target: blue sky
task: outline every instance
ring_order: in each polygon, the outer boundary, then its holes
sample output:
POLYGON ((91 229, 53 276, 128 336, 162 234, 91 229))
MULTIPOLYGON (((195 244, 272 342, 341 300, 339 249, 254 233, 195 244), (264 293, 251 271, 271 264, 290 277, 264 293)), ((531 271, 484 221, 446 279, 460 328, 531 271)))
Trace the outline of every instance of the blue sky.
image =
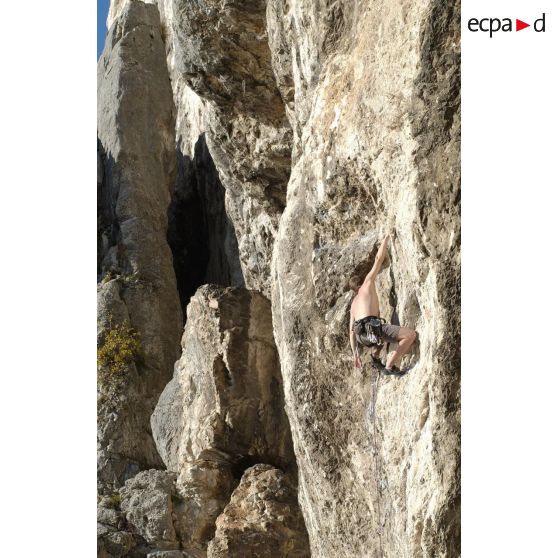
POLYGON ((97 0, 97 60, 100 56, 104 47, 105 36, 107 31, 106 26, 106 22, 110 1, 111 0, 97 0))

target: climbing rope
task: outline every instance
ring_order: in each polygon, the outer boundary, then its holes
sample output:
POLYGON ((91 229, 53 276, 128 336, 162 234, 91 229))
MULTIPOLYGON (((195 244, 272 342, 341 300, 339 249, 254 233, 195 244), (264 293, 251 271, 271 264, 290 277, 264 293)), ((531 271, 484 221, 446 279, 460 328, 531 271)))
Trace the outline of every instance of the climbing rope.
POLYGON ((374 472, 376 484, 376 504, 378 511, 378 527, 377 532, 379 541, 380 557, 383 558, 382 534, 383 530, 381 522, 381 499, 380 490, 381 484, 379 476, 380 476, 378 461, 378 452, 376 440, 376 404, 380 378, 380 369, 376 369, 376 378, 372 385, 373 386, 369 408, 369 418, 372 423, 371 433, 372 439, 372 446, 374 457, 374 472))

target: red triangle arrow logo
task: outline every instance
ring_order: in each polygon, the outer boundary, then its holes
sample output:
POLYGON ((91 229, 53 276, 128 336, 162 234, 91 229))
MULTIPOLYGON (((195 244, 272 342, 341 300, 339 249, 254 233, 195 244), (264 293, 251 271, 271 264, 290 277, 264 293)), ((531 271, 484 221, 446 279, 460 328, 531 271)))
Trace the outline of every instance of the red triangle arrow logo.
POLYGON ((516 19, 516 31, 519 31, 524 29, 530 26, 531 25, 522 21, 523 20, 516 19))

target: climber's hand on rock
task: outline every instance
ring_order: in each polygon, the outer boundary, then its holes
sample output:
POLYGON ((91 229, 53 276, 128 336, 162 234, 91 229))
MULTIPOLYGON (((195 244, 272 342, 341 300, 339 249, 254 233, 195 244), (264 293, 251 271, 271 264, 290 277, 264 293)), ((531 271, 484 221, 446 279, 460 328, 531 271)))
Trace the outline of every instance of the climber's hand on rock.
POLYGON ((354 360, 354 365, 355 367, 360 369, 362 365, 360 357, 357 355, 355 355, 354 360))

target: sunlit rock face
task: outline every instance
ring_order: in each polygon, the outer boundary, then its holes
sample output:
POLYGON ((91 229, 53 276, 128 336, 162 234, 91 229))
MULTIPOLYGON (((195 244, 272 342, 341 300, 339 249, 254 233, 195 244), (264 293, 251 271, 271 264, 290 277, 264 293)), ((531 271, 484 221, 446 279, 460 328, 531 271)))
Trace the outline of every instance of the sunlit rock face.
MULTIPOLYGON (((192 156, 198 136, 205 131, 207 144, 226 191, 227 212, 236 230, 243 276, 247 286, 270 296, 271 256, 279 218, 284 205, 291 164, 292 134, 281 93, 273 72, 266 23, 266 2, 262 0, 237 0, 224 3, 216 0, 193 2, 182 0, 153 0, 159 7, 167 52, 167 60, 177 108, 177 137, 179 148, 184 155, 192 156)), ((116 16, 131 0, 112 1, 108 21, 112 22, 116 16)))
MULTIPOLYGON (((163 321, 149 291, 137 291, 137 309, 151 303, 150 330, 165 348, 156 363, 168 376, 154 387, 129 392, 125 404, 138 409, 154 404, 153 393, 163 391, 152 419, 156 447, 140 410, 138 426, 107 431, 103 438, 115 448, 127 441, 129 451, 141 450, 141 465, 115 476, 132 477, 142 468, 166 469, 176 476, 170 488, 174 535, 152 542, 121 527, 130 511, 101 509, 104 550, 153 548, 195 556, 286 555, 288 533, 301 544, 289 550, 324 558, 459 557, 459 462, 460 228, 460 65, 459 3, 424 0, 338 2, 310 0, 197 1, 158 0, 160 40, 140 56, 158 56, 154 75, 172 104, 154 102, 149 128, 158 131, 144 144, 136 128, 137 158, 158 152, 159 184, 148 191, 158 200, 134 205, 137 223, 146 215, 162 219, 169 205, 168 193, 189 195, 190 183, 176 181, 186 167, 204 184, 205 207, 218 214, 216 234, 203 240, 214 248, 199 259, 225 279, 205 276, 192 281, 194 296, 181 294, 184 305, 190 302, 179 361, 167 386, 179 350, 177 315, 166 306, 163 321), (417 329, 418 339, 405 363, 414 367, 404 378, 376 378, 366 359, 364 371, 354 370, 348 340, 349 276, 370 268, 379 243, 390 232, 389 257, 378 279, 381 313, 388 320, 417 329), (276 511, 277 490, 286 498, 283 519, 276 511), (305 547, 299 512, 304 520, 309 547, 305 547), (222 283, 199 288, 198 281, 222 283)), ((123 321, 131 312, 129 286, 116 276, 101 286, 101 306, 123 321)), ((100 267, 105 270, 122 256, 108 233, 100 235, 100 267)), ((156 268, 160 285, 170 285, 169 247, 159 243, 156 268)), ((187 273, 192 236, 171 234, 173 254, 183 256, 187 273)), ((187 231, 197 217, 191 205, 171 214, 171 225, 187 231)), ((99 149, 99 185, 104 193, 111 176, 103 140, 99 149)), ((118 22, 138 0, 112 1, 109 21, 118 22)), ((103 232, 118 222, 111 205, 103 201, 100 220, 103 232)), ((167 512, 160 508, 145 525, 166 525, 167 512)), ((105 111, 118 113, 114 94, 105 111)), ((153 291, 166 302, 166 286, 153 291)), ((103 76, 117 92, 117 78, 103 76)), ((151 243, 141 253, 150 259, 151 243)), ((150 242, 160 241, 159 227, 150 242)))
POLYGON ((226 191, 226 207, 237 233, 241 265, 247 287, 260 290, 269 297, 271 255, 279 217, 284 206, 291 159, 291 130, 272 68, 266 28, 266 3, 262 0, 223 2, 212 0, 192 3, 184 0, 174 0, 172 7, 172 20, 168 26, 172 35, 174 79, 202 99, 204 106, 203 127, 206 132, 207 143, 226 191))
POLYGON ((274 248, 272 287, 273 316, 300 479, 300 500, 314 556, 459 556, 459 184, 459 7, 455 2, 365 2, 348 4, 269 1, 268 26, 275 73, 287 89, 294 83, 293 108, 289 113, 294 132, 294 156, 284 212, 274 248), (370 266, 379 240, 390 231, 389 263, 378 279, 382 316, 417 329, 420 338, 407 362, 415 366, 405 378, 380 379, 373 424, 367 417, 373 371, 368 366, 363 374, 353 369, 348 339, 349 276, 370 266))
POLYGON ((239 485, 233 493, 230 502, 217 520, 217 528, 215 536, 208 548, 208 558, 219 558, 239 557, 247 558, 301 558, 309 556, 309 546, 307 533, 297 500, 297 492, 291 481, 285 473, 269 465, 260 464, 246 470, 239 485))
POLYGON ((275 463, 282 468, 292 465, 294 460, 287 417, 284 412, 283 392, 278 357, 273 338, 270 302, 259 293, 240 288, 222 288, 209 285, 200 288, 189 304, 186 325, 182 341, 183 354, 175 366, 174 377, 162 393, 151 421, 158 450, 168 469, 178 472, 186 462, 213 457, 233 464, 242 459, 275 463))
POLYGON ((141 470, 163 466, 150 433, 150 417, 158 397, 172 375, 173 364, 178 356, 182 318, 171 254, 167 241, 167 212, 176 175, 176 161, 174 141, 175 122, 174 103, 165 60, 166 56, 157 7, 139 2, 127 3, 109 30, 103 54, 98 63, 98 250, 98 326, 101 346, 110 331, 121 324, 131 327, 138 336, 139 352, 123 373, 124 384, 114 393, 101 384, 99 394, 99 484, 102 492, 110 493, 141 470))
POLYGON ((278 474, 288 476, 296 498, 296 468, 289 425, 284 409, 283 390, 278 358, 273 336, 270 301, 259 293, 242 288, 225 288, 209 285, 199 289, 188 305, 186 325, 182 341, 182 357, 177 361, 173 378, 161 395, 151 420, 154 437, 159 453, 168 469, 178 474, 176 485, 180 503, 175 508, 179 520, 176 528, 184 548, 196 556, 203 555, 215 531, 215 522, 227 504, 245 469, 251 465, 265 463, 281 468, 278 474))

